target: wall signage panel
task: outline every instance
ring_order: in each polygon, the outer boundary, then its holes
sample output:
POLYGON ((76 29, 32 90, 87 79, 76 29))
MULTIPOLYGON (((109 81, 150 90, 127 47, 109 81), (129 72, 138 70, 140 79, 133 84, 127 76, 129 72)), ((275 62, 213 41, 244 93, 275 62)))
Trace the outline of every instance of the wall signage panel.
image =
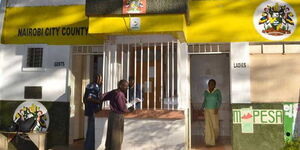
POLYGON ((146 12, 146 8, 147 8, 146 4, 146 0, 123 0, 123 14, 145 14, 146 12))
POLYGON ((277 109, 252 109, 252 113, 243 113, 242 109, 234 109, 232 110, 233 124, 242 124, 242 120, 249 119, 253 120, 253 124, 283 124, 283 120, 284 118, 283 114, 283 110, 277 109))
POLYGON ((104 35, 94 35, 88 34, 89 26, 89 19, 85 15, 84 10, 85 6, 81 5, 74 5, 72 6, 50 6, 28 7, 10 7, 6 9, 3 29, 1 41, 4 44, 38 44, 61 45, 72 45, 95 44, 102 44, 104 40, 104 35))

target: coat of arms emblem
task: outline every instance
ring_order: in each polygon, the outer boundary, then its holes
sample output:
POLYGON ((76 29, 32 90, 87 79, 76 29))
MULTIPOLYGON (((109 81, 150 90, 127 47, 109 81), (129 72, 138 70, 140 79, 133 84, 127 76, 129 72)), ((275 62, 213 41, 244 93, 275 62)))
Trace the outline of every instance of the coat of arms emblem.
POLYGON ((146 0, 123 0, 123 14, 135 14, 146 13, 146 0))
POLYGON ((261 35, 270 40, 281 40, 285 38, 286 38, 292 34, 296 26, 296 15, 292 7, 282 1, 267 1, 258 7, 255 13, 254 19, 254 23, 257 30, 261 35))
POLYGON ((48 111, 45 107, 44 105, 39 102, 35 101, 36 102, 26 101, 25 101, 18 106, 14 113, 13 118, 14 122, 16 122, 20 119, 25 120, 33 117, 36 122, 32 130, 37 131, 47 131, 47 128, 48 130, 50 120, 48 111))

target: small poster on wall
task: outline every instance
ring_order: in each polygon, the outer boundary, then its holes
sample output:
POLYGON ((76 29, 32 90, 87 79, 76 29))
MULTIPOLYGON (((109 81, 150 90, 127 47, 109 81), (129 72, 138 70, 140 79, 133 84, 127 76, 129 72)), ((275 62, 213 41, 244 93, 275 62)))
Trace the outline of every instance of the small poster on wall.
POLYGON ((123 14, 145 14, 146 12, 146 0, 123 0, 123 14))
POLYGON ((298 103, 285 103, 283 104, 284 114, 284 130, 285 132, 284 137, 286 142, 291 141, 294 136, 295 132, 295 127, 296 121, 298 110, 298 103))
POLYGON ((130 19, 130 29, 133 30, 140 30, 141 22, 140 23, 140 18, 138 17, 133 17, 131 18, 130 19))
POLYGON ((252 133, 254 132, 253 129, 254 131, 253 126, 253 112, 252 107, 248 108, 242 108, 241 111, 241 123, 242 133, 252 133))

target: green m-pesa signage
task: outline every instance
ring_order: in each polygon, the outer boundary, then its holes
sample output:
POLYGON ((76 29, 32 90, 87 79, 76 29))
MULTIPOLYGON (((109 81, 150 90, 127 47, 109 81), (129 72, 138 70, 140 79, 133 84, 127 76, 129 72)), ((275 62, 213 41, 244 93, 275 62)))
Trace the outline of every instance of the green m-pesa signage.
POLYGON ((290 141, 292 140, 295 134, 295 127, 296 121, 298 110, 298 103, 285 103, 283 104, 284 116, 284 131, 285 135, 284 136, 285 142, 290 141))
POLYGON ((251 112, 244 114, 243 113, 243 109, 233 109, 232 113, 233 117, 233 124, 242 124, 243 120, 250 120, 254 123, 252 124, 283 124, 283 110, 277 109, 252 109, 252 114, 251 112))
POLYGON ((237 150, 279 150, 283 147, 284 143, 284 122, 285 124, 284 116, 283 103, 251 103, 249 104, 232 104, 232 128, 233 132, 232 139, 232 149, 237 150))
POLYGON ((266 125, 274 125, 279 124, 277 125, 283 124, 284 126, 284 132, 283 130, 284 138, 284 142, 291 141, 295 134, 295 128, 298 109, 298 103, 283 103, 283 110, 281 109, 252 109, 252 107, 237 109, 233 109, 232 114, 233 124, 241 124, 241 127, 242 133, 254 133, 253 125, 255 124, 266 125))

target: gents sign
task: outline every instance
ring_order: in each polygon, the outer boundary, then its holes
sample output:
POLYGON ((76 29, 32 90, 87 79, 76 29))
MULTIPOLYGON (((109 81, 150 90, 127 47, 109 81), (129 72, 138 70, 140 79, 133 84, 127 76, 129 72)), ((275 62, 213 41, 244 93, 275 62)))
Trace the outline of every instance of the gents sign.
POLYGON ((253 123, 256 124, 283 124, 283 110, 275 109, 253 109, 253 113, 252 114, 242 115, 241 109, 233 109, 232 114, 233 120, 233 124, 241 124, 241 120, 244 119, 253 119, 253 123))
POLYGON ((84 36, 88 35, 88 27, 48 27, 46 28, 20 28, 19 27, 17 36, 20 37, 28 37, 45 36, 84 36))

